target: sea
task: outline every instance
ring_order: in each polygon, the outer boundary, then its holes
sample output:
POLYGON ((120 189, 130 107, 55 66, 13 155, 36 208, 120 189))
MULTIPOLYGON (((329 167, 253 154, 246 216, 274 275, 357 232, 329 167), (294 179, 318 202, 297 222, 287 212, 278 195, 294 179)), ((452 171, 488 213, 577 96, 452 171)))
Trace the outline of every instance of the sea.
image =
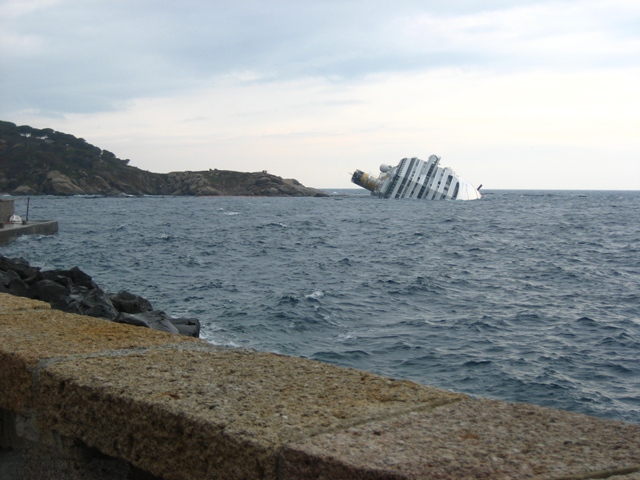
MULTIPOLYGON (((363 370, 474 396, 547 406, 640 424, 640 191, 485 191, 482 200, 465 202, 377 199, 363 190, 329 190, 327 198, 207 197, 32 197, 29 201, 29 220, 57 219, 60 232, 54 236, 26 236, 0 248, 1 255, 24 258, 41 269, 68 269, 76 265, 106 291, 126 290, 146 298, 158 309, 179 317, 197 317, 202 323, 201 336, 212 344, 275 352, 363 370)), ((16 214, 26 218, 27 198, 16 197, 16 214)))

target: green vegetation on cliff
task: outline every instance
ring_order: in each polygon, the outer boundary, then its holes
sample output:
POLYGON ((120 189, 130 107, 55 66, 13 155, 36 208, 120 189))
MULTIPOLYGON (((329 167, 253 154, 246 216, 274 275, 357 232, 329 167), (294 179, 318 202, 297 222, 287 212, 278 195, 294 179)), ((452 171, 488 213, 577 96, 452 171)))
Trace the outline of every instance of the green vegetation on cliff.
POLYGON ((113 153, 87 143, 84 139, 50 129, 36 129, 29 126, 17 126, 10 122, 0 121, 0 192, 21 195, 53 194, 59 195, 237 195, 294 196, 325 196, 317 190, 305 187, 295 180, 287 179, 261 172, 253 173, 212 170, 197 172, 174 172, 166 174, 152 173, 128 165, 129 161, 117 158, 113 153))

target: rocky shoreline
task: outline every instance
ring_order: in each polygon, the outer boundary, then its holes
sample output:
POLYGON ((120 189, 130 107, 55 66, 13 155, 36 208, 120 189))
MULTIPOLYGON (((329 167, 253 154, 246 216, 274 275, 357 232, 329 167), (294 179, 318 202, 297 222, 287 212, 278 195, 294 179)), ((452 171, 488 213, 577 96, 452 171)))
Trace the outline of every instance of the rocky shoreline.
POLYGON ((128 196, 155 195, 186 196, 278 196, 301 197, 305 196, 324 197, 329 195, 318 190, 306 187, 294 179, 286 179, 264 172, 239 172, 213 169, 208 171, 196 172, 188 171, 163 174, 140 171, 127 172, 131 178, 122 179, 112 175, 102 174, 84 175, 79 178, 54 170, 44 173, 41 179, 20 184, 13 189, 9 188, 7 192, 15 196, 34 195, 57 195, 62 196, 81 195, 128 196))
POLYGON ((200 321, 195 318, 174 318, 163 311, 154 309, 149 301, 139 296, 126 291, 115 293, 107 293, 94 282, 91 277, 76 267, 66 270, 54 270, 44 271, 39 268, 31 266, 28 261, 22 258, 8 258, 0 255, 0 292, 47 302, 52 308, 66 312, 106 319, 114 322, 150 328, 171 333, 180 334, 198 338, 200 331, 200 321))
MULTIPOLYGON (((242 172, 213 169, 201 171, 179 171, 168 173, 153 173, 129 165, 129 160, 116 157, 113 153, 90 144, 83 139, 47 128, 38 129, 27 126, 18 126, 10 122, 0 121, 0 193, 15 195, 94 195, 117 196, 160 195, 199 196, 304 196, 325 197, 329 195, 317 189, 306 187, 294 179, 286 179, 263 171, 259 172, 242 172)), ((179 164, 183 160, 178 158, 175 163, 179 164)))

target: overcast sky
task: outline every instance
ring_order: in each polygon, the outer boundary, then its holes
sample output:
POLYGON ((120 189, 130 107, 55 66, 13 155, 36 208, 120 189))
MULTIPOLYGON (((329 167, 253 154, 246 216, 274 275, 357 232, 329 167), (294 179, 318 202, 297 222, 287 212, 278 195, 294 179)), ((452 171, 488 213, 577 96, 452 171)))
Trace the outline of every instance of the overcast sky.
POLYGON ((640 0, 519 1, 495 0, 369 0, 261 1, 225 0, 0 0, 0 120, 70 133, 130 161, 131 165, 155 172, 216 169, 270 172, 318 188, 351 188, 350 175, 356 168, 377 174, 380 163, 396 164, 403 157, 438 155, 464 179, 488 189, 640 189, 640 0))

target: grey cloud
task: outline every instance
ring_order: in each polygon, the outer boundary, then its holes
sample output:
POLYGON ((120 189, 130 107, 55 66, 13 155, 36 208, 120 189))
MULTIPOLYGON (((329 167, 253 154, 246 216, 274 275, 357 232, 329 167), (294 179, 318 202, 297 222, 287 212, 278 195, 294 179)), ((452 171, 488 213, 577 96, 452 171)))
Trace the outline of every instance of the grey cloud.
MULTIPOLYGON (((245 71, 270 81, 308 76, 317 76, 348 80, 379 72, 420 70, 444 66, 513 65, 531 63, 543 64, 554 60, 541 55, 528 58, 500 46, 451 45, 436 36, 430 42, 407 45, 403 30, 408 22, 422 14, 429 14, 445 25, 447 21, 481 12, 513 8, 513 1, 499 0, 485 2, 459 1, 446 2, 404 1, 399 2, 330 0, 309 2, 274 1, 166 1, 138 0, 134 2, 118 0, 88 2, 74 0, 61 2, 2 21, 3 39, 29 37, 28 48, 17 42, 3 45, 0 88, 12 94, 2 98, 3 110, 28 108, 64 112, 85 112, 111 110, 134 98, 161 95, 210 83, 218 76, 245 71)), ((471 37, 483 35, 482 28, 471 25, 463 31, 471 37)), ((517 4, 553 4, 558 2, 528 1, 517 4)))

